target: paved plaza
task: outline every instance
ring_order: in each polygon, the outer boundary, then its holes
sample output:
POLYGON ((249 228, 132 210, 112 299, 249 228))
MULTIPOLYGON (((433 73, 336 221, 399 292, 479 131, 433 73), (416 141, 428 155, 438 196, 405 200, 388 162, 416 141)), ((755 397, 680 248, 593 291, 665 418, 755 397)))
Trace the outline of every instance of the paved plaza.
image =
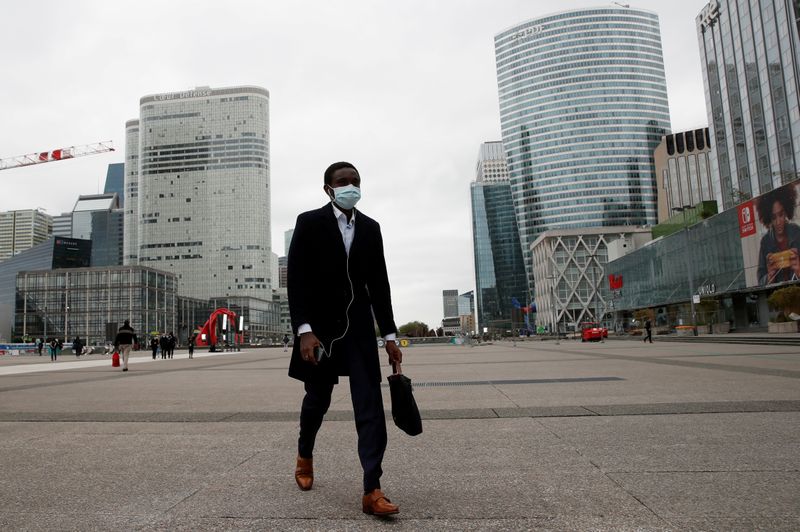
POLYGON ((402 508, 398 516, 381 520, 361 513, 361 475, 347 381, 336 388, 331 408, 316 443, 314 490, 299 492, 293 478, 301 384, 286 377, 289 356, 281 348, 248 350, 235 353, 198 353, 192 361, 180 350, 172 360, 152 360, 149 353, 137 352, 126 374, 111 366, 109 358, 98 354, 79 361, 68 355, 52 364, 47 357, 0 357, 0 530, 504 530, 795 530, 800 529, 800 351, 797 347, 616 341, 599 343, 529 341, 475 346, 420 346, 404 349, 404 372, 412 378, 424 421, 424 434, 411 438, 389 424, 389 443, 384 464, 383 491, 402 508))

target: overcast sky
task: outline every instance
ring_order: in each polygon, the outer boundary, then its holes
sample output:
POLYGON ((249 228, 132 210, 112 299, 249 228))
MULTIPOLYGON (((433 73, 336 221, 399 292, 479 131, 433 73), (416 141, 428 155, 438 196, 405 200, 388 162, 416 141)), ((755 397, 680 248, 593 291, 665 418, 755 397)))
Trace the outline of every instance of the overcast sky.
MULTIPOLYGON (((0 157, 113 139, 117 152, 1 172, 0 210, 42 208, 54 215, 71 209, 78 194, 94 194, 103 185, 107 164, 124 160, 124 121, 138 116, 140 96, 206 86, 258 85, 270 90, 271 129, 272 241, 275 253, 284 254, 283 232, 293 227, 297 213, 323 205, 322 172, 332 161, 347 160, 358 166, 362 177, 362 210, 382 224, 397 324, 419 319, 435 327, 442 320, 442 289, 474 290, 469 191, 480 142, 501 139, 493 43, 494 35, 510 26, 554 11, 611 4, 579 0, 375 0, 131 2, 51 2, 10 0, 3 2, 0 35, 3 72, 0 82, 0 157)), ((707 0, 650 0, 630 3, 660 15, 673 132, 707 125, 694 18, 707 0)))

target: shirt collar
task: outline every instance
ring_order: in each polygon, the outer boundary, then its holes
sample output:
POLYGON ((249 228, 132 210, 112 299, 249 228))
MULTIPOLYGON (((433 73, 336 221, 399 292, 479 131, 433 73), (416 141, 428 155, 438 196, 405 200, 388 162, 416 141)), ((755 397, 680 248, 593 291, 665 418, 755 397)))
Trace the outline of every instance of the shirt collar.
MULTIPOLYGON (((345 213, 338 208, 335 203, 331 202, 333 208, 334 214, 337 219, 342 219, 343 217, 346 225, 348 222, 345 213)), ((356 211, 357 210, 353 209, 351 217, 349 224, 353 224, 355 220, 356 211)))

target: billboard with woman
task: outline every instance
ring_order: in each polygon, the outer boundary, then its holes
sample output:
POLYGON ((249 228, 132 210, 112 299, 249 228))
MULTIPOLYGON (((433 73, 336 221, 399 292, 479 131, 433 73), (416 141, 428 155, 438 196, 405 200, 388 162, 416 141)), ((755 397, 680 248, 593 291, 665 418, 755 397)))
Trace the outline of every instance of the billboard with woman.
POLYGON ((790 281, 800 280, 800 208, 797 201, 800 196, 800 182, 794 182, 780 187, 738 206, 740 234, 742 241, 747 286, 763 286, 790 281))

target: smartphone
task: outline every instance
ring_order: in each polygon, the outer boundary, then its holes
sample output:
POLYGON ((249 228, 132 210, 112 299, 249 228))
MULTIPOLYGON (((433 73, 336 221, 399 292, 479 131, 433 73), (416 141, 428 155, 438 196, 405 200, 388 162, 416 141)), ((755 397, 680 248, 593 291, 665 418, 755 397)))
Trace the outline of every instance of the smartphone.
POLYGON ((317 362, 319 362, 325 352, 324 347, 323 349, 322 345, 319 345, 314 348, 314 355, 317 362))

